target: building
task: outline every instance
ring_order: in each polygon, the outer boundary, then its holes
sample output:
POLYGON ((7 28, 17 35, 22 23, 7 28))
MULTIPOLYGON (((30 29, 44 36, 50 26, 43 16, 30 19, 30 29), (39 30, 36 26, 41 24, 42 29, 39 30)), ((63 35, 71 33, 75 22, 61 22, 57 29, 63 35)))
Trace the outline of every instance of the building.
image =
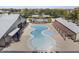
POLYGON ((25 18, 24 18, 19 14, 2 14, 0 17, 0 47, 5 47, 5 46, 13 41, 15 42, 19 41, 20 36, 22 32, 22 30, 25 26, 26 25, 26 21, 25 18))
POLYGON ((56 20, 55 18, 55 22, 54 20, 53 25, 56 29, 61 35, 64 39, 68 39, 66 38, 71 39, 74 41, 79 41, 79 26, 78 26, 75 24, 71 22, 68 22, 68 21, 61 18, 57 18, 56 20))
POLYGON ((32 23, 48 23, 50 18, 51 18, 50 15, 32 15, 32 23))
POLYGON ((6 10, 8 11, 2 10, 0 10, 0 14, 10 13, 10 11, 6 10))

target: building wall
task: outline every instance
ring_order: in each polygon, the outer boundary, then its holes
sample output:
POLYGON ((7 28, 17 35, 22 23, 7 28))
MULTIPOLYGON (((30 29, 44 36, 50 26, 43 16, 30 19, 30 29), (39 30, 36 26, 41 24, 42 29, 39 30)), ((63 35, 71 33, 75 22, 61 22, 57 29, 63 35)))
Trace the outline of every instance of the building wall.
POLYGON ((79 32, 76 37, 76 41, 77 39, 79 42, 79 32))
POLYGON ((5 45, 5 41, 3 36, 0 40, 0 47, 4 47, 5 45))
POLYGON ((35 23, 48 23, 49 22, 49 18, 51 17, 46 17, 42 18, 32 18, 32 22, 35 23))
POLYGON ((76 33, 75 33, 66 27, 62 24, 56 20, 53 22, 53 25, 56 29, 61 35, 65 40, 66 38, 67 37, 73 40, 76 40, 76 33))

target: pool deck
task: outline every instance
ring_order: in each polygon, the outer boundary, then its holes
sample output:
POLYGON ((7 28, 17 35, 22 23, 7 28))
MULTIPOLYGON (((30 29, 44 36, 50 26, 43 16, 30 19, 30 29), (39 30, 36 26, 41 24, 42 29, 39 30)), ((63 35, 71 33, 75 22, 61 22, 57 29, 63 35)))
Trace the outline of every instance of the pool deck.
MULTIPOLYGON (((53 51, 79 51, 79 42, 74 42, 70 39, 68 39, 64 40, 61 36, 52 25, 51 23, 46 23, 48 24, 39 24, 41 25, 45 25, 49 27, 49 29, 45 31, 49 31, 54 32, 52 31, 56 32, 56 34, 51 36, 52 40, 54 39, 56 41, 56 45, 50 50, 53 51)), ((10 46, 7 47, 2 50, 3 51, 33 51, 33 50, 30 44, 30 37, 31 39, 30 33, 34 30, 32 30, 31 26, 36 25, 38 24, 34 24, 30 23, 29 24, 24 30, 19 42, 11 43, 10 46)))

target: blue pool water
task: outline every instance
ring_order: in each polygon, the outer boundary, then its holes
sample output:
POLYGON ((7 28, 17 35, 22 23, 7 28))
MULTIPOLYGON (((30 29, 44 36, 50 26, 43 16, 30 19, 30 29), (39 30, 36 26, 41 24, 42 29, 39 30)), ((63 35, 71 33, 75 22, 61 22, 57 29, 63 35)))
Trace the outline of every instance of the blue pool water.
POLYGON ((47 26, 39 25, 35 25, 37 26, 33 26, 31 27, 35 30, 31 32, 32 36, 33 36, 31 42, 32 45, 34 49, 39 50, 46 50, 52 46, 53 44, 52 40, 47 36, 48 35, 43 34, 44 29, 45 30, 49 28, 47 26))

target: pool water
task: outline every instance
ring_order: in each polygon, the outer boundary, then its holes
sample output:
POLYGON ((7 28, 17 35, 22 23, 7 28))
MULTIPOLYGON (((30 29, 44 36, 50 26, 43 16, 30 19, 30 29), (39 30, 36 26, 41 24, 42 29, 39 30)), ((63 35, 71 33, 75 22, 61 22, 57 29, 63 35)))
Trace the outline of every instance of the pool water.
POLYGON ((40 25, 36 25, 31 27, 35 30, 31 32, 32 36, 33 36, 31 42, 32 45, 34 49, 39 50, 47 50, 54 44, 51 39, 51 37, 50 39, 47 35, 43 34, 43 31, 49 28, 46 26, 40 25))

